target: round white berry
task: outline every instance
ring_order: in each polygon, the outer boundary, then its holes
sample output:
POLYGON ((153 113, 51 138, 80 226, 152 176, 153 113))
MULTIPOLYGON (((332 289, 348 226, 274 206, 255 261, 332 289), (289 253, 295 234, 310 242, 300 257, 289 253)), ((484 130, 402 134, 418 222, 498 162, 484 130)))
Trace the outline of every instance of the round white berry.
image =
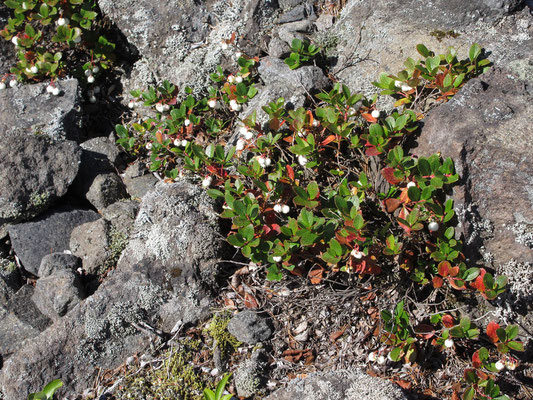
POLYGON ((38 73, 38 67, 34 65, 33 67, 32 65, 31 69, 30 67, 31 73, 36 74, 38 73))
POLYGON ((377 357, 377 363, 381 365, 385 364, 386 360, 386 359, 383 355, 379 355, 381 356, 377 357))
POLYGON ((233 75, 229 75, 227 79, 228 82, 230 83, 234 83, 235 81, 235 77, 233 75))
POLYGON ((14 86, 15 88, 18 84, 17 80, 14 79, 9 82, 10 87, 14 88, 14 86))
POLYGON ((314 118, 312 125, 313 127, 317 127, 319 125, 319 121, 315 119, 314 118))
POLYGON ((453 347, 454 343, 453 339, 449 338, 445 340, 444 344, 446 348, 450 348, 453 347))
POLYGON ((495 368, 499 371, 503 370, 505 368, 505 364, 500 360, 496 362, 494 366, 495 366, 495 368))
POLYGON ((136 103, 134 101, 130 101, 128 104, 128 106, 131 110, 132 109, 135 107, 136 103))
POLYGON ((202 186, 205 188, 209 187, 211 185, 212 181, 212 177, 210 176, 207 177, 202 180, 202 186))
POLYGON ((260 166, 264 168, 265 166, 265 157, 261 156, 257 157, 257 160, 260 166))
POLYGON ((281 210, 283 214, 288 214, 290 211, 290 207, 287 205, 283 205, 281 210))
POLYGON ((273 208, 274 210, 274 211, 279 213, 282 212, 282 205, 280 204, 276 204, 276 206, 275 204, 273 208))
POLYGON ((87 82, 90 83, 94 83, 95 80, 94 76, 91 75, 87 77, 87 82))
POLYGON ((179 147, 181 146, 181 140, 177 138, 173 141, 174 146, 179 147))
POLYGON ((360 250, 353 249, 351 252, 351 256, 352 256, 357 259, 361 259, 365 255, 364 252, 358 251, 360 250))
POLYGON ((378 110, 374 110, 371 112, 371 116, 376 119, 379 118, 380 114, 380 111, 378 110))
MULTIPOLYGON (((95 86, 93 89, 95 94, 99 94, 101 90, 102 89, 98 86, 95 86)), ((137 104, 136 102, 135 104, 137 104)))
POLYGON ((373 352, 368 355, 368 361, 371 362, 375 362, 377 359, 377 357, 375 353, 373 352))
POLYGON ((188 144, 189 143, 188 140, 184 139, 181 141, 181 146, 184 147, 186 147, 188 144))
POLYGON ((439 224, 437 222, 433 221, 428 224, 428 230, 431 232, 435 232, 439 230, 439 224))
POLYGON ((239 135, 243 136, 247 136, 246 135, 248 132, 249 131, 248 127, 245 126, 241 126, 239 129, 239 135))
POLYGON ((396 80, 394 84, 396 88, 397 87, 402 87, 403 84, 404 83, 398 80, 396 80))
POLYGON ((29 68, 25 68, 25 72, 28 74, 32 73, 31 72, 31 69, 29 68))
POLYGON ((90 103, 94 103, 92 104, 96 103, 97 100, 95 96, 93 95, 92 97, 91 95, 89 99, 90 103))
POLYGON ((5 82, 0 82, 0 90, 2 90, 6 89, 6 85, 5 82))
POLYGON ((247 131, 245 135, 244 136, 245 139, 247 140, 251 140, 253 137, 253 132, 251 131, 247 131))
POLYGON ((94 66, 92 69, 92 72, 96 74, 97 73, 98 73, 100 69, 99 68, 98 66, 94 66))
POLYGON ((159 112, 163 112, 164 110, 163 104, 159 103, 157 103, 156 106, 156 110, 159 112))
POLYGON ((235 79, 236 83, 242 83, 243 81, 243 80, 242 76, 237 76, 235 79))
POLYGON ((50 85, 49 84, 46 88, 47 93, 52 93, 54 89, 54 86, 50 85))
POLYGON ((416 187, 416 183, 414 182, 410 182, 407 184, 407 188, 416 187))
POLYGON ((299 156, 298 157, 298 163, 303 167, 307 164, 308 160, 305 156, 301 155, 299 156))
POLYGON ((18 40, 19 40, 17 36, 13 36, 11 40, 11 41, 15 46, 18 45, 18 40))
POLYGON ((95 90, 89 89, 87 92, 87 93, 89 96, 93 96, 95 94, 94 91, 95 90))
POLYGON ((66 25, 70 22, 68 18, 60 18, 57 20, 57 24, 60 26, 66 25))
POLYGON ((60 89, 56 87, 55 87, 52 92, 52 93, 54 96, 58 96, 60 93, 60 89))
POLYGON ((215 108, 217 103, 215 99, 210 99, 208 102, 208 106, 211 108, 215 108))
POLYGON ((413 89, 412 88, 412 87, 408 85, 402 85, 401 89, 403 92, 407 92, 413 89))
POLYGON ((273 260, 276 262, 280 262, 282 259, 282 257, 280 256, 273 256, 273 260))
POLYGON ((299 130, 297 133, 297 134, 299 137, 303 137, 307 135, 306 134, 307 132, 303 130, 299 130))
POLYGON ((168 104, 163 104, 163 111, 169 111, 170 107, 168 104))
POLYGON ((240 111, 242 107, 241 106, 236 100, 231 100, 230 103, 230 108, 234 111, 240 111))
POLYGON ((184 125, 187 126, 189 126, 191 122, 189 119, 185 119, 184 121, 184 125))
POLYGON ((245 141, 242 139, 238 139, 237 143, 236 144, 236 150, 239 151, 243 150, 245 146, 245 141))
POLYGON ((91 70, 88 69, 84 71, 85 76, 87 77, 91 75, 92 74, 91 70))
POLYGON ((236 51, 235 54, 235 56, 237 59, 241 57, 242 56, 242 52, 238 51, 236 51))
POLYGON ((76 36, 73 40, 74 43, 80 43, 81 41, 81 36, 76 36))
POLYGON ((506 361, 506 363, 505 363, 508 370, 512 371, 516 369, 517 365, 517 363, 509 360, 510 361, 506 361))
POLYGON ((147 143, 145 146, 145 147, 147 150, 151 150, 153 146, 152 143, 147 143))
POLYGON ((271 159, 268 157, 266 157, 264 161, 265 166, 267 167, 271 165, 271 159))

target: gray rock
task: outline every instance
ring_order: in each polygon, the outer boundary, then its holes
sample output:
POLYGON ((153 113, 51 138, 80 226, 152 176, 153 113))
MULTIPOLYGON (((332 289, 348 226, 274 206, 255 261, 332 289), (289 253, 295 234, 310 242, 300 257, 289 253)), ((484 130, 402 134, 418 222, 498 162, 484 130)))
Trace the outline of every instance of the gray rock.
POLYGON ((313 5, 310 3, 305 3, 299 5, 288 11, 284 13, 278 18, 277 23, 281 24, 298 21, 304 20, 308 19, 312 21, 316 20, 316 16, 313 9, 313 5))
POLYGON ((97 169, 104 165, 106 169, 102 169, 99 173, 112 172, 114 169, 107 169, 113 167, 120 163, 120 151, 114 141, 106 137, 95 137, 84 142, 79 146, 83 149, 82 160, 82 167, 93 169, 97 169))
POLYGON ((533 261, 533 208, 533 192, 531 188, 533 173, 525 160, 533 159, 533 150, 530 144, 530 119, 533 112, 533 92, 527 84, 505 69, 494 68, 481 77, 467 83, 452 100, 434 110, 425 120, 418 147, 415 152, 420 155, 427 155, 438 151, 454 159, 457 171, 461 175, 463 185, 454 187, 455 205, 461 226, 459 232, 465 236, 467 254, 471 259, 492 262, 496 266, 505 264, 512 260, 523 263, 533 261))
POLYGON ((484 0, 474 0, 466 2, 459 0, 437 0, 429 2, 424 0, 405 0, 393 2, 386 0, 373 1, 371 8, 364 1, 352 0, 347 2, 334 26, 326 32, 319 32, 323 42, 335 43, 335 48, 330 49, 332 57, 336 57, 336 63, 330 72, 354 91, 369 94, 380 92, 370 83, 378 77, 381 72, 396 73, 404 69, 403 63, 408 56, 417 60, 422 57, 416 52, 416 45, 421 43, 438 53, 445 53, 449 45, 458 49, 460 58, 467 57, 468 49, 472 43, 477 42, 491 53, 489 59, 497 65, 508 65, 515 62, 527 62, 533 50, 533 41, 528 10, 514 11, 514 15, 507 15, 520 1, 502 1, 502 8, 493 8, 486 5, 484 0), (448 36, 438 39, 432 34, 437 31, 447 32, 452 30, 460 36, 454 37, 448 36))
POLYGON ((21 278, 20 271, 15 262, 6 259, 0 258, 0 280, 6 284, 9 288, 16 291, 21 287, 21 278))
POLYGON ((256 344, 268 340, 272 335, 273 331, 271 322, 265 317, 253 311, 248 310, 237 313, 235 316, 234 315, 228 324, 228 331, 240 341, 249 344, 256 344))
POLYGON ((281 9, 284 10, 288 10, 302 4, 303 3, 307 1, 308 0, 278 0, 278 3, 281 9))
POLYGON ((84 297, 84 291, 79 276, 72 270, 65 269, 56 271, 50 275, 37 280, 32 298, 33 301, 40 311, 51 319, 55 320, 63 316, 77 305, 84 297))
POLYGON ((124 182, 127 191, 132 198, 139 199, 143 198, 145 194, 154 189, 155 185, 158 183, 158 179, 154 175, 150 173, 145 174, 146 169, 140 162, 136 162, 127 168, 124 174, 124 182))
POLYGON ((14 135, 18 130, 30 134, 44 134, 54 140, 78 140, 80 135, 80 97, 77 79, 57 80, 55 85, 60 88, 62 93, 58 96, 54 96, 46 92, 47 82, 37 84, 23 85, 0 91, 0 130, 2 137, 14 135))
POLYGON ((52 321, 40 312, 31 299, 34 289, 31 285, 25 285, 13 295, 9 299, 8 304, 0 304, 0 354, 4 357, 13 353, 21 348, 21 344, 27 340, 35 337, 49 326, 52 321))
POLYGON ((304 379, 295 379, 291 381, 286 388, 277 390, 264 400, 290 400, 294 399, 307 400, 406 400, 408 398, 399 387, 389 381, 375 377, 372 377, 359 370, 337 370, 339 371, 326 372, 313 374, 304 379))
MULTIPOLYGON (((123 254, 116 268, 98 288, 94 294, 83 301, 39 336, 34 338, 12 355, 0 371, 0 388, 4 393, 4 400, 24 399, 28 392, 40 390, 45 384, 53 379, 61 379, 70 393, 81 393, 89 387, 99 368, 112 369, 120 365, 127 357, 145 350, 157 337, 145 326, 151 326, 169 333, 179 320, 187 324, 209 314, 209 305, 212 299, 204 285, 204 276, 216 276, 216 258, 223 240, 218 231, 217 216, 212 203, 204 190, 186 182, 180 182, 172 185, 161 184, 145 197, 135 224, 133 237, 123 254)), ((60 398, 65 397, 65 388, 57 392, 60 398)))
POLYGON ((140 205, 139 201, 133 200, 124 200, 113 203, 101 211, 103 217, 112 224, 113 227, 118 231, 129 237, 140 205))
POLYGON ((251 358, 239 364, 234 373, 234 381, 236 390, 239 397, 247 398, 258 394, 260 390, 264 387, 266 379, 265 371, 267 366, 267 361, 266 352, 262 349, 253 351, 251 358))
POLYGON ((66 270, 76 271, 81 265, 81 259, 72 254, 62 253, 57 252, 57 253, 48 254, 43 257, 38 271, 38 276, 42 278, 49 276, 57 271, 66 270))
POLYGON ((300 92, 310 91, 323 89, 329 85, 329 81, 320 68, 313 66, 305 66, 292 70, 280 59, 269 57, 262 58, 258 70, 260 76, 266 86, 285 87, 291 90, 296 90, 300 92))
POLYGON ((81 258, 82 262, 82 267, 87 274, 95 275, 103 272, 106 266, 107 260, 111 257, 110 228, 110 223, 101 218, 78 226, 72 230, 70 241, 70 249, 75 256, 81 258))
POLYGON ((75 210, 67 208, 63 208, 55 210, 51 210, 41 217, 33 221, 9 226, 8 231, 10 236, 13 249, 21 261, 25 269, 33 274, 37 274, 43 257, 48 254, 56 252, 62 252, 69 249, 70 236, 73 229, 81 224, 98 219, 99 215, 93 211, 85 210, 75 210))
POLYGON ((525 5, 525 0, 483 0, 483 3, 489 7, 494 10, 503 11, 503 13, 510 13, 514 12, 518 10, 525 5))
POLYGON ((72 141, 53 143, 45 137, 34 135, 8 134, 3 132, 0 136, 0 185, 2 192, 0 196, 0 237, 5 236, 7 224, 31 219, 47 209, 55 200, 64 195, 77 174, 80 157, 79 147, 72 141))
POLYGON ((118 201, 127 197, 126 187, 118 175, 114 173, 110 173, 106 174, 98 175, 93 181, 86 195, 87 199, 99 212, 106 207, 118 201))

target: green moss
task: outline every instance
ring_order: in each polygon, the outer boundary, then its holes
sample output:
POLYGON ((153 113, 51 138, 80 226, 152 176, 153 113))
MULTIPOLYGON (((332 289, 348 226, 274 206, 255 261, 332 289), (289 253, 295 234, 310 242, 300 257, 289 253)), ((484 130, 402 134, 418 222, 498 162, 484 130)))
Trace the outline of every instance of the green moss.
POLYGON ((460 34, 452 30, 446 31, 439 30, 435 30, 431 32, 430 33, 430 37, 431 36, 435 37, 440 43, 444 38, 456 38, 460 36, 460 34))
POLYGON ((9 274, 13 272, 17 269, 15 262, 3 259, 1 260, 0 261, 0 270, 7 272, 9 274))
POLYGON ((215 343, 214 347, 218 347, 221 352, 224 356, 236 350, 241 344, 233 335, 231 335, 227 329, 231 316, 229 313, 224 313, 222 314, 216 314, 213 318, 208 326, 205 330, 208 335, 212 337, 215 343))
POLYGON ((109 270, 114 268, 119 260, 120 256, 126 247, 128 243, 128 239, 127 235, 113 227, 109 231, 110 246, 109 246, 111 254, 107 259, 101 269, 100 273, 102 274, 109 270))

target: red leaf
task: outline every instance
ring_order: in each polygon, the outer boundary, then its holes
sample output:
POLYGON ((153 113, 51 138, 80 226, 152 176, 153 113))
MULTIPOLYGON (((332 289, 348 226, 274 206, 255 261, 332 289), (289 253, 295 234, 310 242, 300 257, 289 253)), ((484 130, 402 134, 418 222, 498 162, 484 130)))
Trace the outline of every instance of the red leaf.
POLYGON ((355 272, 362 275, 376 275, 381 273, 381 269, 376 263, 369 260, 368 262, 364 259, 357 262, 353 261, 354 260, 352 257, 351 261, 355 272))
POLYGON ((450 315, 447 314, 442 317, 442 321, 443 325, 447 328, 450 328, 454 326, 455 324, 454 318, 450 315))
POLYGON ((497 329, 501 328, 499 327, 501 326, 497 323, 492 321, 487 325, 486 333, 492 341, 493 343, 497 343, 499 340, 499 339, 496 333, 497 329))
POLYGON ((244 303, 245 307, 254 309, 259 307, 258 303, 253 295, 247 292, 245 292, 244 297, 244 303))
POLYGON ((295 175, 293 168, 289 165, 287 163, 286 167, 288 176, 292 181, 294 181, 295 175))
MULTIPOLYGON (((402 208, 402 209, 399 214, 398 217, 404 220, 406 220, 409 214, 406 208, 402 208)), ((412 229, 408 226, 398 221, 398 223, 404 230, 408 236, 411 234, 412 229)))
POLYGON ((395 383, 399 385, 402 388, 407 390, 411 388, 412 384, 412 382, 411 381, 403 380, 396 380, 395 383))
POLYGON ((483 282, 483 278, 486 273, 486 270, 483 268, 480 269, 480 273, 478 276, 475 281, 470 284, 471 286, 481 292, 484 292, 486 289, 483 282))
POLYGON ((449 275, 452 277, 454 277, 458 275, 459 271, 459 267, 457 266, 455 267, 451 267, 449 270, 449 275))
POLYGON ((364 145, 368 147, 366 149, 365 151, 365 155, 370 156, 376 156, 382 153, 376 149, 378 148, 375 147, 375 146, 368 143, 364 145))
POLYGON ((324 269, 321 267, 317 268, 316 268, 310 271, 308 275, 310 279, 311 284, 315 285, 320 284, 323 278, 323 273, 324 269))
POLYGON ((370 113, 362 113, 361 116, 366 120, 371 123, 376 123, 377 121, 377 119, 373 117, 370 113))
POLYGON ((438 272, 441 276, 445 277, 449 275, 450 273, 451 264, 447 261, 443 261, 439 263, 438 268, 438 272))
POLYGON ((386 180, 392 185, 395 185, 401 182, 402 180, 395 177, 394 174, 395 169, 390 167, 386 167, 388 168, 383 168, 381 171, 381 173, 386 180))
POLYGON ((387 212, 392 213, 401 206, 402 202, 398 199, 393 198, 389 198, 384 201, 384 202, 387 212))
POLYGON ((321 145, 324 146, 325 146, 330 143, 336 139, 336 137, 335 135, 331 135, 329 136, 323 141, 322 141, 321 145))
POLYGON ((479 356, 479 351, 477 351, 473 354, 472 359, 472 363, 475 368, 480 368, 482 364, 481 360, 479 356))
POLYGON ((272 224, 271 227, 271 229, 279 234, 280 232, 281 234, 281 229, 279 225, 277 224, 272 224))
POLYGON ((433 337, 435 335, 435 331, 432 325, 422 323, 422 324, 417 325, 415 328, 415 332, 416 334, 421 336, 425 339, 429 339, 433 337))
POLYGON ((269 126, 270 130, 275 131, 279 130, 280 126, 280 122, 278 118, 274 118, 269 121, 269 126))
POLYGON ((464 280, 458 278, 448 277, 449 284, 455 289, 458 290, 465 290, 466 288, 464 280))
POLYGON ((443 283, 443 281, 441 277, 436 276, 434 277, 433 277, 432 281, 434 288, 438 288, 442 287, 443 283))

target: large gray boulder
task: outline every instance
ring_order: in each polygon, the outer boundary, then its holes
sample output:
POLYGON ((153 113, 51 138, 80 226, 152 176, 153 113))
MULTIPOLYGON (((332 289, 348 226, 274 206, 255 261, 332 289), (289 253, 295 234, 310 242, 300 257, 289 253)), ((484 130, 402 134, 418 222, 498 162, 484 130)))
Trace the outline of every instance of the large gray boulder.
POLYGON ((0 178, 0 185, 2 189, 0 195, 0 237, 5 236, 6 232, 5 228, 7 224, 14 223, 32 218, 44 211, 56 200, 65 194, 76 176, 80 159, 80 150, 75 142, 69 141, 54 143, 45 137, 36 135, 9 134, 0 128, 0 178))
POLYGON ((67 208, 53 210, 48 212, 39 218, 33 221, 9 226, 8 230, 14 252, 19 258, 25 269, 35 275, 38 274, 42 259, 45 255, 56 252, 63 252, 70 249, 70 237, 74 228, 87 222, 93 221, 101 217, 97 213, 91 210, 78 210, 67 208))
POLYGON ((304 379, 295 379, 290 382, 286 388, 278 390, 264 399, 266 400, 290 400, 294 399, 307 400, 406 400, 408 398, 398 386, 389 381, 370 376, 359 370, 337 370, 339 371, 326 372, 313 374, 304 379))
POLYGON ((532 262, 533 258, 533 194, 532 190, 533 174, 529 162, 533 157, 533 149, 531 145, 531 116, 533 112, 533 90, 531 85, 520 79, 508 69, 494 68, 482 76, 469 82, 452 100, 434 110, 425 121, 415 154, 426 155, 440 151, 444 157, 453 157, 463 184, 454 189, 455 202, 469 257, 493 264, 496 268, 513 260, 520 263, 532 262))
POLYGON ((46 92, 47 82, 36 84, 19 85, 14 88, 10 88, 0 91, 0 137, 9 136, 21 131, 27 134, 43 134, 54 140, 78 140, 80 135, 80 123, 81 119, 80 108, 80 90, 76 79, 57 80, 55 84, 62 91, 58 97, 46 92))
POLYGON ((404 68, 403 63, 407 57, 420 58, 415 45, 422 43, 439 53, 444 53, 449 45, 458 49, 461 57, 466 57, 469 46, 475 41, 490 52, 489 59, 497 65, 508 65, 515 71, 522 71, 531 75, 533 70, 529 62, 533 49, 533 39, 529 9, 520 0, 474 0, 466 2, 462 0, 402 0, 398 1, 376 0, 370 5, 366 0, 349 0, 344 7, 336 23, 331 28, 318 32, 315 38, 319 44, 323 44, 336 62, 330 72, 353 90, 368 93, 375 93, 380 90, 371 85, 381 72, 396 73, 404 68))
POLYGON ((131 240, 116 268, 98 288, 94 294, 80 303, 48 329, 9 358, 0 372, 0 390, 4 395, 4 400, 17 400, 26 397, 28 392, 40 390, 48 381, 59 378, 66 384, 59 394, 62 399, 67 394, 78 394, 90 387, 97 369, 114 369, 128 357, 145 350, 153 341, 159 340, 156 332, 163 331, 169 335, 175 325, 191 323, 208 314, 211 297, 205 285, 205 278, 215 276, 216 257, 223 241, 218 230, 217 215, 205 190, 186 182, 171 184, 160 184, 144 197, 131 240))

